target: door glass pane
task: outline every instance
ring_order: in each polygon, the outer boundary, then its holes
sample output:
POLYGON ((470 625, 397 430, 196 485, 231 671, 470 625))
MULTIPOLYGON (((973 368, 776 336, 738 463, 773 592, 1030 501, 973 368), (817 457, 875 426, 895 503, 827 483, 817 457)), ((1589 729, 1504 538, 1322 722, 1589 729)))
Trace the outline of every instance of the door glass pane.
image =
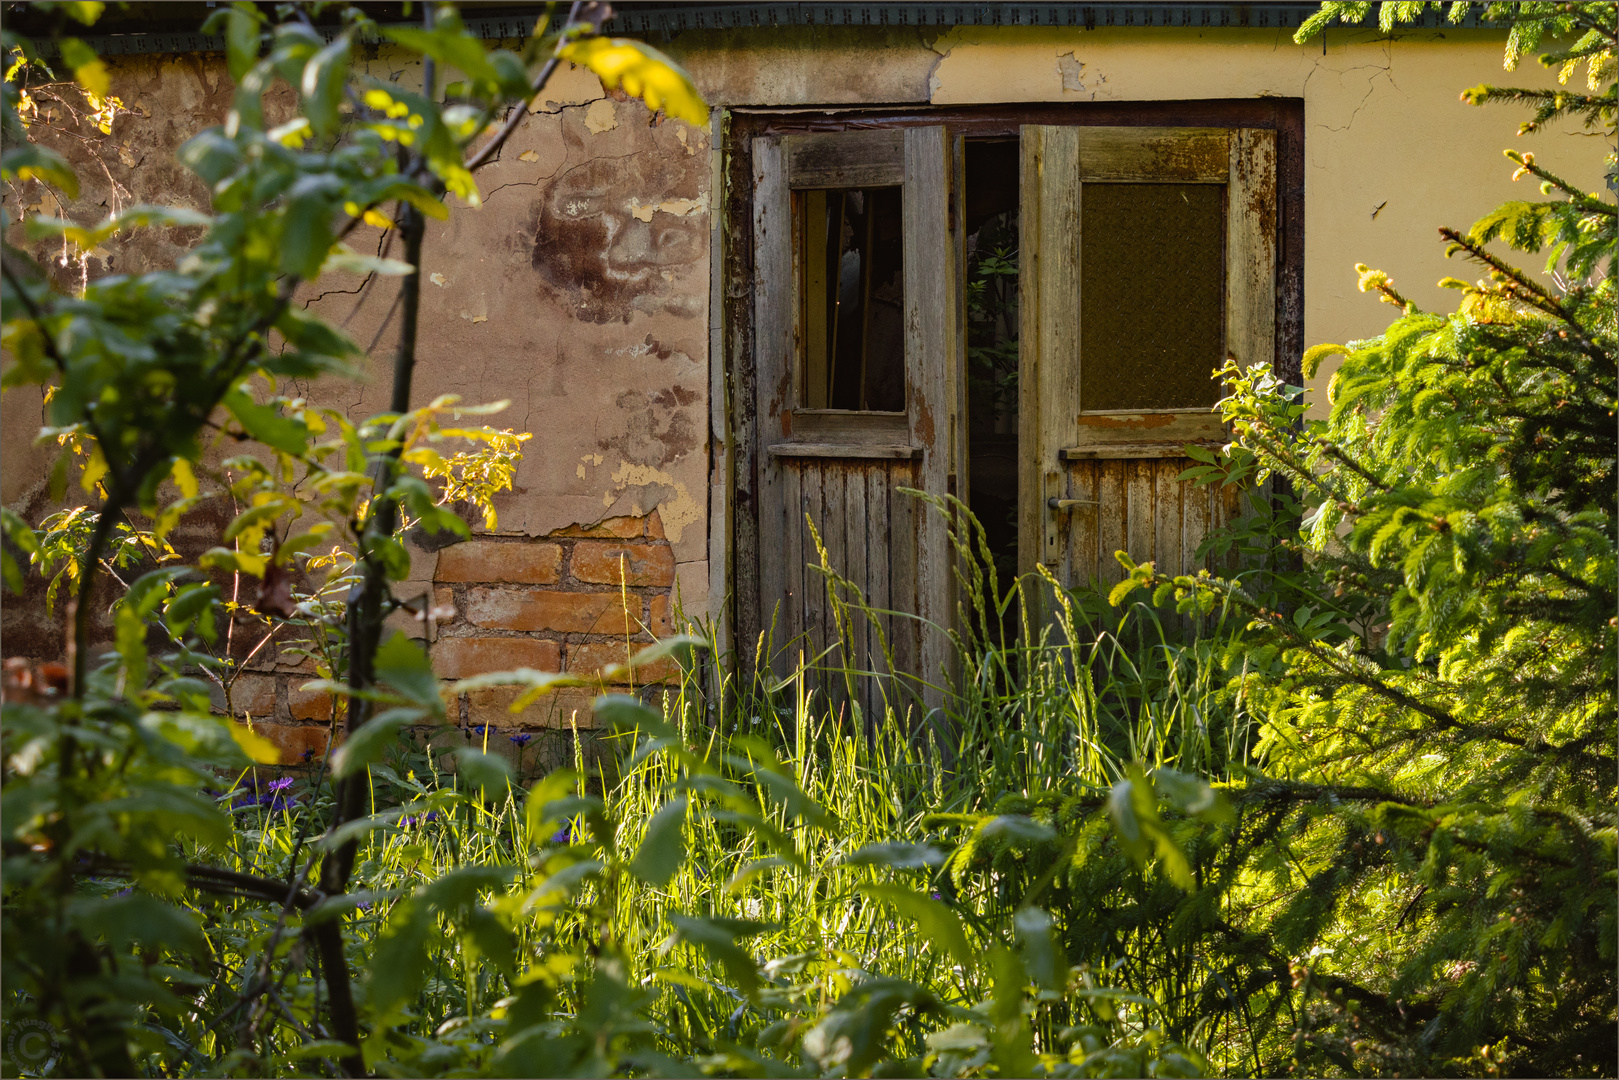
POLYGON ((802 400, 804 407, 897 412, 904 410, 904 357, 902 203, 900 187, 811 190, 800 192, 802 309, 800 315, 801 368, 804 381, 802 400))
POLYGON ((1223 185, 1156 183, 1086 183, 1081 190, 1080 315, 1081 410, 1118 411, 1210 407, 1220 398, 1220 387, 1210 374, 1222 365, 1225 215, 1223 185))

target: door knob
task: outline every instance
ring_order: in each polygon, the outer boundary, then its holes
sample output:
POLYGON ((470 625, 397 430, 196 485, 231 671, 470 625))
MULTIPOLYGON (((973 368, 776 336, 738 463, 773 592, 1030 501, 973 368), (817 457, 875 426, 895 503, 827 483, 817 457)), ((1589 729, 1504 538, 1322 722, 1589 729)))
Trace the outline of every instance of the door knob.
POLYGON ((1059 511, 1085 505, 1099 505, 1098 501, 1094 500, 1065 499, 1053 496, 1047 499, 1047 507, 1054 511, 1059 511))

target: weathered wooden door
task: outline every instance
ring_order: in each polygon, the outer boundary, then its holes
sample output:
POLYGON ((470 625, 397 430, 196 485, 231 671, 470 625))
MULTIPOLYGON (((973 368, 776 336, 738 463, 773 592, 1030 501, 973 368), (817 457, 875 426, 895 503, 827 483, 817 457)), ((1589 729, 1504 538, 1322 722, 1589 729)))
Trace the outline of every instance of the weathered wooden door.
MULTIPOLYGON (((954 467, 954 396, 958 352, 956 254, 950 231, 951 155, 942 126, 761 137, 753 140, 754 203, 758 627, 774 637, 773 667, 782 674, 802 653, 831 667, 886 670, 885 645, 897 669, 937 686, 946 658, 951 566, 945 521, 900 487, 944 495, 954 467), (829 568, 857 586, 869 607, 893 614, 853 623, 851 647, 840 647, 840 628, 828 599, 815 538, 819 537, 829 568)), ((881 708, 882 696, 869 684, 861 696, 870 718, 881 708)), ((842 681, 822 678, 819 685, 836 693, 842 681)), ((927 688, 923 702, 936 705, 942 695, 927 688)))
POLYGON ((1237 509, 1236 492, 1178 482, 1188 444, 1219 445, 1227 433, 1211 407, 1223 393, 1210 374, 1231 357, 1244 366, 1275 361, 1276 133, 1263 129, 1026 126, 1022 128, 1019 567, 1027 573, 1043 562, 1066 586, 1107 585, 1123 578, 1116 550, 1170 573, 1195 572, 1197 548, 1210 529, 1226 522, 1237 509))

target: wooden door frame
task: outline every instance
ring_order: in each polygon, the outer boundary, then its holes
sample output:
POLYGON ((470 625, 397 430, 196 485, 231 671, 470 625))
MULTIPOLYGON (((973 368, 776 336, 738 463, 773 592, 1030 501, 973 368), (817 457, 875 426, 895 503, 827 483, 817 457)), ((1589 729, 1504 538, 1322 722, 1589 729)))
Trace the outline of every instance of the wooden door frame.
POLYGON ((1304 108, 1302 98, 1267 97, 1184 101, 1045 103, 956 107, 894 106, 819 109, 734 107, 727 110, 722 128, 722 193, 715 193, 723 248, 711 256, 717 260, 720 352, 710 360, 724 366, 726 495, 725 581, 730 585, 725 614, 738 672, 751 679, 754 647, 760 635, 760 564, 759 533, 760 469, 767 463, 757 428, 753 275, 754 173, 752 143, 755 137, 857 129, 944 125, 950 138, 1016 138, 1026 124, 1108 126, 1263 128, 1276 131, 1278 217, 1275 337, 1278 376, 1291 385, 1302 385, 1304 273, 1304 108))

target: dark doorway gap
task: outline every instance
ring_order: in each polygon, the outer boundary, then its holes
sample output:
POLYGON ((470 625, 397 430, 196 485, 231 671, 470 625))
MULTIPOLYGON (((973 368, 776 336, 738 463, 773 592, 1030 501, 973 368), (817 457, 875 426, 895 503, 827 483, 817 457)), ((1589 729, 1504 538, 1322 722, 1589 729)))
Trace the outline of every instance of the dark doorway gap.
MULTIPOLYGON (((1018 532, 1018 276, 1020 147, 1016 139, 970 139, 966 141, 964 191, 965 212, 968 459, 968 503, 984 530, 1000 587, 1004 591, 1016 577, 1018 532)), ((1006 631, 1013 634, 1022 623, 1012 612, 1006 631)))

